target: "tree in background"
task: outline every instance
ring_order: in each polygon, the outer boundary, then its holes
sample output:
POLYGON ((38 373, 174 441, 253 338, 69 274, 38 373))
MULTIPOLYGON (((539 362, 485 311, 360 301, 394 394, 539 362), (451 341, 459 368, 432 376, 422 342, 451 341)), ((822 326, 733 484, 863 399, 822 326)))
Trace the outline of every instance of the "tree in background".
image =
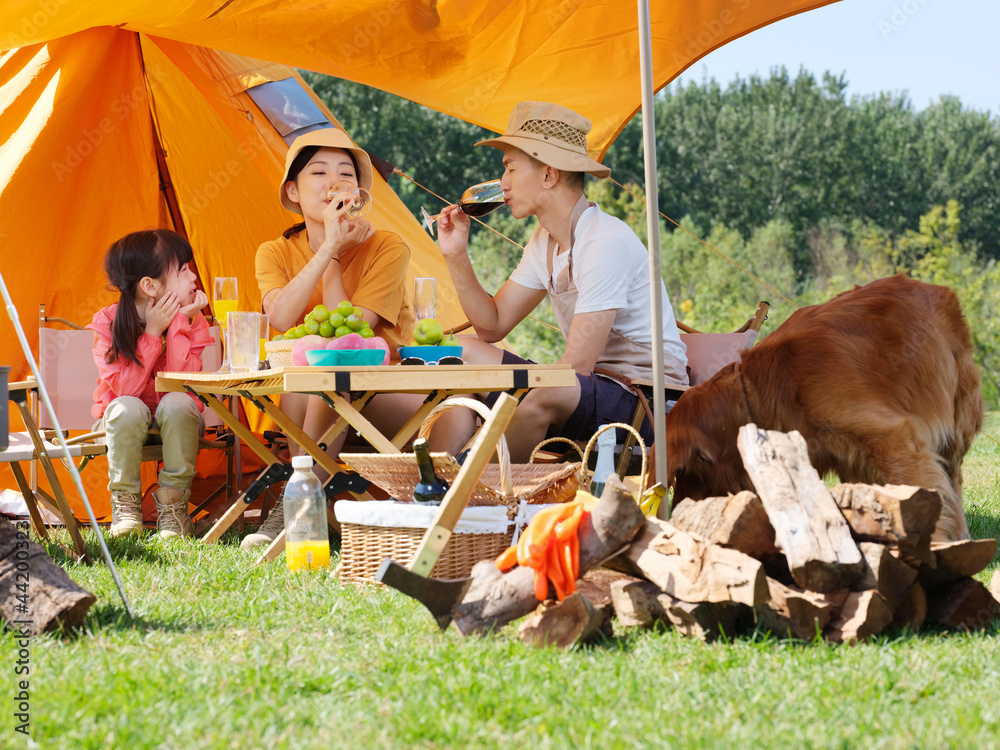
MULTIPOLYGON (((950 96, 918 113, 905 97, 885 94, 845 99, 845 80, 826 73, 819 82, 805 70, 793 78, 782 68, 764 77, 738 79, 724 88, 713 80, 669 88, 656 98, 658 185, 661 210, 683 228, 661 221, 662 272, 677 318, 703 331, 727 331, 739 326, 763 298, 773 305, 763 336, 792 314, 795 308, 739 269, 737 264, 801 306, 823 302, 856 285, 897 273, 952 287, 959 296, 971 327, 987 401, 1000 406, 1000 268, 1000 119, 964 108, 950 96)), ((501 175, 499 153, 472 145, 489 134, 486 130, 383 92, 341 80, 305 73, 306 79, 349 130, 356 141, 451 201, 468 186, 501 175)), ((604 159, 626 192, 610 181, 587 180, 586 194, 607 212, 624 220, 646 241, 641 125, 637 118, 623 130, 604 159)), ((518 244, 484 228, 474 229, 469 252, 483 285, 493 294, 511 274, 535 221, 518 222, 502 209, 486 218, 486 223, 518 244)), ((564 348, 550 305, 544 303, 506 339, 523 356, 543 362, 555 361, 564 348)), ((437 210, 436 199, 401 178, 392 186, 416 216, 421 205, 437 210)))

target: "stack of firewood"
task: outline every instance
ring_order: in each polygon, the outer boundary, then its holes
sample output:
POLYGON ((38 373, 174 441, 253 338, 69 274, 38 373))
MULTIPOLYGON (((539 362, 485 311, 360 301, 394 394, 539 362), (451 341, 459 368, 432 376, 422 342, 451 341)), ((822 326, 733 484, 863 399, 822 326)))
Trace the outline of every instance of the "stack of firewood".
POLYGON ((927 622, 966 631, 987 627, 1000 615, 1000 571, 988 588, 972 577, 990 565, 998 546, 995 539, 934 543, 931 538, 941 509, 938 493, 915 487, 848 484, 827 488, 810 463, 802 436, 761 430, 751 423, 740 431, 739 448, 757 492, 679 503, 669 522, 648 518, 625 552, 584 576, 578 596, 557 605, 542 605, 519 629, 527 642, 571 645, 599 631, 609 632, 612 611, 621 626, 652 626, 658 622, 669 623, 685 634, 708 640, 757 628, 779 636, 853 643, 887 628, 907 627, 916 632, 927 622))

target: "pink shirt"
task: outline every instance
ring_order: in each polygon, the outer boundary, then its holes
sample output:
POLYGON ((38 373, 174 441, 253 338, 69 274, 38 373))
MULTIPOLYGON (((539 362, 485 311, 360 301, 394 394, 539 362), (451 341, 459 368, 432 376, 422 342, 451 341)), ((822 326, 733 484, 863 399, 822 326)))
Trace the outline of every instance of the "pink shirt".
MULTIPOLYGON (((121 396, 133 396, 142 400, 154 412, 162 395, 155 390, 155 374, 160 371, 179 372, 197 372, 202 370, 202 351, 213 343, 206 318, 199 312, 192 323, 183 313, 178 313, 165 333, 166 346, 164 352, 161 338, 142 333, 136 345, 136 354, 142 364, 137 364, 120 356, 112 363, 106 363, 105 356, 111 345, 111 329, 117 308, 116 303, 97 312, 88 328, 95 332, 93 355, 99 371, 98 384, 94 394, 92 413, 95 419, 101 419, 111 401, 121 396)), ((205 406, 195 398, 200 412, 205 406)))

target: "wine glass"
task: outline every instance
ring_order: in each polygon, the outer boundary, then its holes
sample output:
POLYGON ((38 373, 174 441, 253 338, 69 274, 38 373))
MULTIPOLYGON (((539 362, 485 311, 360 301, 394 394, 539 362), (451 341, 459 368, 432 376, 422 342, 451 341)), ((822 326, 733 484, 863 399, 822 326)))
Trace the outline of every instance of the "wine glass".
POLYGON ((361 218, 369 213, 373 205, 373 199, 368 191, 347 181, 340 181, 331 186, 328 192, 328 197, 332 202, 336 196, 339 200, 338 208, 347 202, 348 206, 346 213, 351 218, 361 218))
MULTIPOLYGON (((483 217, 507 204, 499 180, 492 180, 471 186, 465 190, 458 204, 463 212, 472 217, 483 217)), ((441 213, 431 216, 422 205, 421 210, 424 225, 431 234, 433 234, 433 223, 441 218, 441 213)))
POLYGON ((216 321, 222 329, 223 359, 219 372, 229 372, 229 353, 225 337, 228 312, 235 312, 238 308, 238 283, 236 277, 214 277, 214 298, 213 309, 216 321))
POLYGON ((436 278, 432 277, 418 277, 414 279, 414 290, 413 303, 414 315, 417 321, 423 320, 436 317, 437 295, 436 278))

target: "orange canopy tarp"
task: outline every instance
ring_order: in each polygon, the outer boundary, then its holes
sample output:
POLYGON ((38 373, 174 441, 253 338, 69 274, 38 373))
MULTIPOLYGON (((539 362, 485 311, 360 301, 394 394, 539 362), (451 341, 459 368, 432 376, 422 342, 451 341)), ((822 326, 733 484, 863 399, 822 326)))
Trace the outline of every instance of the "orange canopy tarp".
MULTIPOLYGON (((554 101, 580 112, 594 121, 591 149, 599 157, 640 106, 637 4, 618 0, 322 0, 188 0, 184 3, 140 0, 6 0, 0 14, 0 50, 66 36, 94 26, 107 25, 268 60, 352 80, 388 91, 491 129, 501 131, 515 102, 525 99, 554 101)), ((781 18, 829 4, 834 0, 650 0, 654 90, 659 89, 700 58, 729 41, 781 18)))

